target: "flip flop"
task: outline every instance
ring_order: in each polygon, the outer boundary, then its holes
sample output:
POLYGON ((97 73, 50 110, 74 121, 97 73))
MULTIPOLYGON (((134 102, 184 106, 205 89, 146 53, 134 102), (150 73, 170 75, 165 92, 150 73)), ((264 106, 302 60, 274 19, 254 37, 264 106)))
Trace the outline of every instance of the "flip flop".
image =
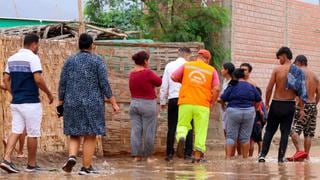
POLYGON ((298 151, 300 152, 296 152, 292 157, 286 158, 287 160, 291 162, 294 161, 302 161, 308 157, 308 154, 303 151, 298 151))

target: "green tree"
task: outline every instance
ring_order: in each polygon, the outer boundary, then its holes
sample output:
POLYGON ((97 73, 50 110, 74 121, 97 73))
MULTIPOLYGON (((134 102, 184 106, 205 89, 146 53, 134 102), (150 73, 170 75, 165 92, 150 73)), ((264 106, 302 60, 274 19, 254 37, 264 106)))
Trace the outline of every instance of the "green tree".
POLYGON ((85 7, 85 15, 86 19, 101 26, 108 27, 114 27, 119 28, 123 30, 141 30, 142 25, 141 24, 143 13, 141 3, 141 1, 135 0, 130 0, 132 1, 126 0, 87 0, 85 7))
POLYGON ((224 48, 220 38, 222 30, 230 21, 228 10, 218 5, 205 6, 195 2, 194 0, 147 0, 145 2, 148 12, 145 16, 145 22, 148 28, 147 31, 151 37, 157 40, 164 41, 178 42, 197 41, 204 42, 205 46, 213 55, 212 62, 215 66, 220 67, 222 62, 230 57, 229 50, 224 48))
POLYGON ((230 21, 228 10, 218 5, 213 5, 207 6, 199 1, 189 0, 104 0, 89 0, 86 4, 85 12, 87 19, 100 25, 107 27, 116 27, 125 30, 139 30, 143 32, 144 38, 149 38, 160 41, 171 42, 188 42, 193 41, 204 42, 205 46, 212 54, 212 64, 220 68, 222 61, 230 58, 229 50, 224 48, 220 38, 222 30, 230 21), (142 2, 144 6, 146 13, 143 13, 142 2))

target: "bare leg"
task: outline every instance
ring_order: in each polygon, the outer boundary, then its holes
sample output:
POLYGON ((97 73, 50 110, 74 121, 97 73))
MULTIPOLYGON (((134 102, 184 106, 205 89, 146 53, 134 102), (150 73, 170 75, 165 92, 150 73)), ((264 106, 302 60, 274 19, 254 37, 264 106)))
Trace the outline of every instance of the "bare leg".
POLYGON ((231 149, 231 157, 234 157, 236 152, 236 145, 233 145, 231 149))
POLYGON ((28 157, 28 165, 32 166, 36 166, 36 161, 37 145, 37 137, 28 137, 27 140, 28 157))
POLYGON ((310 150, 311 146, 312 137, 308 137, 310 136, 304 138, 304 146, 305 152, 309 155, 310 150))
POLYGON ((92 160, 94 153, 96 145, 96 136, 84 136, 83 149, 83 167, 88 168, 92 165, 92 160))
POLYGON ((79 150, 80 144, 80 136, 70 136, 69 149, 69 156, 77 156, 79 150))
POLYGON ((248 158, 249 150, 250 146, 250 142, 248 142, 244 144, 241 144, 241 149, 242 147, 241 151, 243 158, 248 158))
POLYGON ((13 151, 15 147, 17 142, 20 135, 21 134, 18 134, 12 133, 9 137, 8 139, 6 148, 5 153, 4 159, 9 162, 11 162, 11 158, 12 152, 13 151))
POLYGON ((299 134, 295 132, 293 132, 291 136, 292 140, 297 152, 302 150, 302 146, 299 134))
POLYGON ((24 154, 23 151, 24 147, 26 134, 26 130, 24 130, 23 134, 20 135, 19 140, 19 147, 17 155, 18 153, 18 157, 21 156, 25 155, 24 154))
POLYGON ((249 157, 252 157, 253 156, 254 148, 254 141, 252 140, 250 140, 250 144, 249 153, 249 157))
POLYGON ((242 154, 241 149, 242 151, 242 147, 240 142, 238 138, 237 143, 237 154, 240 155, 242 154))
POLYGON ((231 159, 232 156, 233 158, 235 151, 235 145, 233 144, 226 144, 225 147, 226 155, 226 159, 231 159))

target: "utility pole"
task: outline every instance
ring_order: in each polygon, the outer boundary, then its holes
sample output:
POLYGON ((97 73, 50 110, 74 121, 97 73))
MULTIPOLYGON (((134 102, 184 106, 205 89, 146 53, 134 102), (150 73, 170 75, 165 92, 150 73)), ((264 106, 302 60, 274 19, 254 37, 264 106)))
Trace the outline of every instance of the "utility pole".
POLYGON ((82 4, 82 0, 78 0, 78 7, 79 23, 79 36, 80 34, 85 32, 85 24, 83 18, 83 13, 82 4))

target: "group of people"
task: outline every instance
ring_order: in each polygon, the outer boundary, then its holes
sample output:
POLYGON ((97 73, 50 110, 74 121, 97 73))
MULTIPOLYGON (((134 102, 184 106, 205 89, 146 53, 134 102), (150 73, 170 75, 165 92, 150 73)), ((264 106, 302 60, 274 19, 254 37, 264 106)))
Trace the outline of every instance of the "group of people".
MULTIPOLYGON (((78 45, 80 51, 74 55, 70 56, 65 62, 61 72, 58 92, 59 104, 57 108, 59 116, 64 116, 64 133, 69 137, 69 156, 62 168, 65 172, 71 172, 77 161, 77 157, 81 141, 83 141, 83 159, 81 168, 79 174, 84 175, 97 172, 92 165, 92 160, 96 144, 96 135, 106 135, 105 120, 105 102, 110 102, 114 111, 118 112, 119 108, 114 97, 109 83, 106 65, 102 58, 92 52, 93 48, 93 38, 89 35, 84 33, 80 35, 78 45)), ((39 47, 39 37, 35 34, 29 34, 24 37, 23 48, 9 58, 6 64, 6 68, 4 74, 2 88, 11 93, 12 99, 10 107, 12 116, 12 131, 6 142, 5 154, 1 163, 0 168, 10 173, 18 173, 20 170, 12 163, 11 158, 13 151, 18 140, 26 131, 27 137, 27 163, 26 172, 32 172, 41 170, 36 161, 37 145, 37 139, 41 134, 42 108, 39 96, 39 88, 47 95, 49 104, 52 104, 54 99, 42 76, 42 68, 40 59, 37 54, 39 47)))
POLYGON ((166 66, 162 80, 162 85, 160 89, 160 104, 163 109, 168 98, 168 124, 166 161, 171 161, 174 153, 174 136, 178 142, 176 152, 178 157, 187 159, 191 158, 194 163, 204 160, 205 144, 208 126, 210 107, 217 102, 221 105, 221 114, 226 141, 225 146, 226 159, 231 159, 237 153, 245 158, 253 156, 254 144, 258 143, 259 162, 265 162, 265 158, 268 153, 272 139, 279 126, 281 135, 278 156, 278 162, 297 161, 309 159, 311 141, 315 133, 317 113, 317 107, 320 97, 320 82, 315 73, 307 67, 308 61, 304 55, 298 55, 292 64, 291 60, 293 55, 289 47, 281 47, 276 54, 279 64, 273 71, 266 90, 265 104, 262 100, 262 91, 250 77, 253 67, 248 63, 241 64, 239 68, 235 68, 234 64, 230 63, 223 64, 221 74, 224 79, 221 92, 217 71, 208 64, 212 54, 206 50, 200 50, 197 57, 190 58, 191 51, 187 48, 179 48, 179 58, 166 66), (297 152, 291 157, 285 158, 289 135, 291 137, 297 152), (299 137, 303 130, 304 136, 304 144, 299 137), (266 124, 264 136, 262 136, 263 128, 266 124))
MULTIPOLYGON (((162 111, 167 107, 168 121, 166 161, 172 161, 175 153, 178 157, 195 162, 205 161, 206 141, 211 109, 215 103, 221 103, 221 111, 226 141, 226 159, 231 159, 237 152, 245 158, 252 156, 254 142, 259 144, 259 162, 264 162, 274 135, 279 125, 281 133, 278 161, 283 162, 290 133, 297 150, 297 154, 287 160, 295 160, 308 157, 311 144, 311 139, 314 135, 317 111, 316 106, 319 100, 319 81, 317 77, 307 66, 307 59, 304 55, 297 56, 294 64, 290 63, 293 55, 288 47, 281 47, 277 53, 280 64, 273 72, 266 93, 266 103, 262 103, 261 90, 250 77, 252 66, 248 63, 241 64, 240 68, 236 68, 232 63, 224 63, 220 74, 225 78, 221 91, 218 71, 210 65, 211 53, 204 49, 199 50, 196 56, 192 56, 189 48, 183 47, 178 50, 179 57, 174 61, 167 63, 162 78, 149 68, 150 55, 145 51, 138 52, 131 57, 135 64, 129 75, 129 87, 131 95, 129 114, 131 121, 131 154, 135 162, 145 160, 149 163, 157 161, 153 154, 157 128, 157 93, 156 88, 160 86, 160 103, 162 111), (303 130, 305 136, 304 151, 299 136, 303 130), (270 100, 275 85, 272 103, 269 108, 270 100), (267 124, 263 140, 262 129, 267 124), (174 141, 178 143, 175 151, 174 141)), ((57 108, 59 116, 63 116, 64 132, 69 137, 69 156, 62 168, 65 172, 71 173, 77 161, 77 156, 81 142, 83 140, 83 156, 82 165, 79 174, 84 175, 98 173, 94 167, 92 160, 96 144, 96 135, 106 135, 105 118, 105 103, 109 101, 115 113, 120 111, 119 107, 110 87, 106 65, 102 59, 92 52, 93 38, 85 33, 80 35, 78 44, 80 51, 66 60, 61 72, 58 92, 59 104, 57 108)), ((39 96, 39 88, 47 95, 50 105, 53 101, 53 96, 42 77, 42 69, 40 60, 37 54, 39 47, 39 37, 34 34, 29 34, 24 37, 24 47, 8 59, 4 75, 2 88, 12 93, 11 111, 12 115, 12 132, 8 138, 4 156, 0 168, 10 173, 18 173, 19 169, 11 161, 12 153, 19 138, 26 132, 27 136, 28 157, 26 172, 32 172, 41 170, 36 161, 37 139, 41 133, 42 108, 39 96)))

